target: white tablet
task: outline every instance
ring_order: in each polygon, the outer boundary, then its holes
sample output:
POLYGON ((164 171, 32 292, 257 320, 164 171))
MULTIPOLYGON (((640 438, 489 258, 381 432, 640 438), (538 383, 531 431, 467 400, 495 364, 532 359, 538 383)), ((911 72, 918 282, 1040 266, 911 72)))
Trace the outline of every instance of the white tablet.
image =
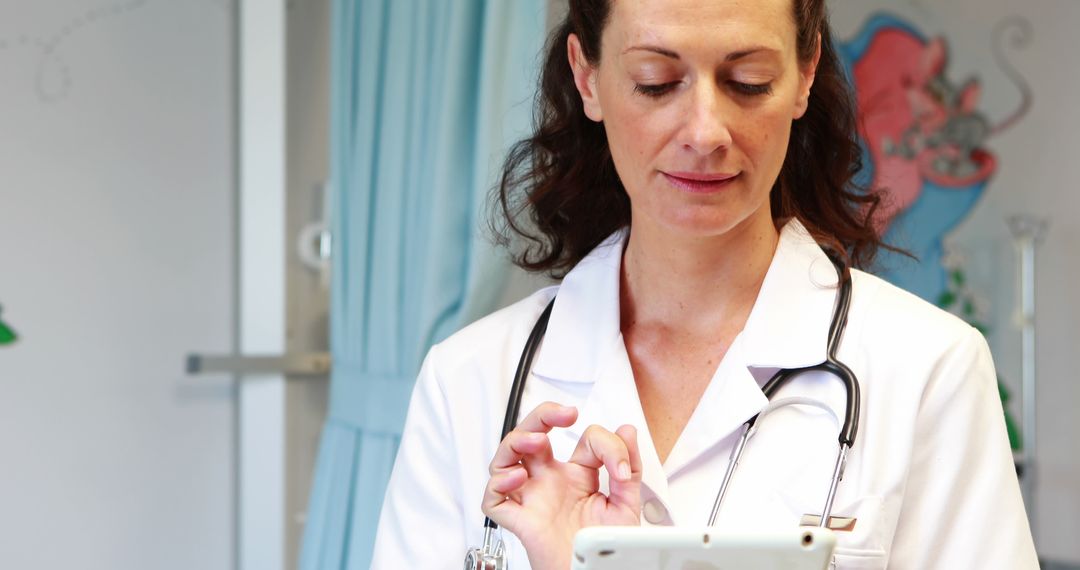
POLYGON ((835 544, 835 537, 829 529, 797 527, 784 531, 744 533, 720 532, 712 528, 662 527, 591 527, 580 530, 575 536, 573 570, 824 570, 828 567, 835 544))

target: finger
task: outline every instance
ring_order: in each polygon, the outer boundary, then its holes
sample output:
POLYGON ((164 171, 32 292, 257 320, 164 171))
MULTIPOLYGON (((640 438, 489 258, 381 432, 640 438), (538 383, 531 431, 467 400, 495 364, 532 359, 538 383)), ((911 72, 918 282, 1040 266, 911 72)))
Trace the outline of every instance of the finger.
POLYGON ((524 461, 528 467, 533 468, 554 462, 546 434, 554 427, 567 427, 573 424, 577 417, 577 409, 560 405, 553 402, 544 402, 532 410, 500 444, 489 467, 489 472, 493 474, 499 470, 512 466, 524 461))
POLYGON ((497 496, 506 497, 521 488, 528 479, 528 473, 523 467, 519 466, 499 473, 490 477, 488 489, 493 493, 492 500, 497 496))
POLYGON ((520 504, 508 497, 522 487, 528 479, 528 475, 523 467, 518 467, 493 475, 489 481, 484 494, 481 507, 484 514, 495 522, 509 529, 507 522, 515 520, 517 513, 521 508, 520 504))
POLYGON ((606 467, 610 479, 620 481, 629 480, 632 476, 628 449, 625 441, 615 434, 597 425, 593 425, 586 429, 579 441, 577 447, 570 458, 570 462, 596 469, 602 466, 606 467))
POLYGON ((551 459, 550 443, 546 434, 522 431, 516 429, 507 435, 497 448, 495 455, 489 466, 489 473, 493 475, 501 471, 518 467, 526 457, 531 457, 540 462, 545 462, 551 459))
POLYGON ((618 428, 615 433, 623 440, 627 447, 630 465, 632 474, 641 474, 643 469, 639 446, 638 445, 636 428, 632 425, 626 424, 618 428))
POLYGON ((563 406, 554 402, 544 402, 532 410, 514 429, 523 431, 548 433, 555 427, 569 427, 576 421, 578 413, 577 408, 568 406, 563 406))
POLYGON ((641 497, 642 463, 637 438, 636 428, 629 425, 624 425, 616 430, 616 434, 626 445, 631 473, 631 477, 626 480, 609 479, 609 500, 613 503, 623 506, 633 513, 640 513, 641 505, 641 497))

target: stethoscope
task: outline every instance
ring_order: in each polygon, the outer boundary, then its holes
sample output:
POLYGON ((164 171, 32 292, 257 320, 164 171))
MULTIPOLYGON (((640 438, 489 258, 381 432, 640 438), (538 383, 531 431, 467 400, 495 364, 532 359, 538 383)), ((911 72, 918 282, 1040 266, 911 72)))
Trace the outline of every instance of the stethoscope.
MULTIPOLYGON (((733 450, 718 493, 709 517, 708 526, 713 526, 720 508, 746 444, 756 431, 755 425, 760 418, 778 407, 795 404, 819 407, 832 414, 832 409, 823 403, 806 398, 787 398, 773 402, 772 397, 793 378, 808 372, 823 372, 833 375, 844 384, 846 391, 845 419, 839 433, 839 449, 827 497, 818 526, 827 528, 838 485, 843 476, 848 454, 857 434, 860 405, 860 389, 858 381, 851 369, 837 359, 837 353, 846 325, 851 299, 852 282, 849 269, 839 255, 827 252, 839 276, 837 299, 828 333, 826 360, 818 365, 793 369, 781 369, 768 380, 761 390, 771 403, 744 424, 744 430, 733 450)), ((516 425, 525 382, 531 368, 532 361, 545 334, 554 302, 553 297, 534 325, 519 359, 509 398, 500 441, 504 439, 516 425)), ((496 535, 499 526, 486 516, 484 524, 485 529, 482 547, 470 548, 465 559, 464 570, 505 570, 507 566, 504 544, 496 535)))

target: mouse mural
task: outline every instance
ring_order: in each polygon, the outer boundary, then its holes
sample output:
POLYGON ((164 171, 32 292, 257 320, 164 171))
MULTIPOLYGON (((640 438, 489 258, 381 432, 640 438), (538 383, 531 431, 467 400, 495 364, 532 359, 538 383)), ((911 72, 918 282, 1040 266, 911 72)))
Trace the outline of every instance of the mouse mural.
MULTIPOLYGON (((1006 75, 1020 92, 1020 104, 1005 118, 993 122, 980 107, 982 83, 977 76, 958 82, 948 76, 948 43, 945 37, 928 37, 911 23, 893 15, 880 13, 870 16, 855 35, 837 46, 854 89, 864 165, 855 182, 862 187, 882 190, 886 196, 873 218, 886 243, 902 248, 915 257, 882 249, 874 272, 893 283, 957 315, 985 333, 989 332, 977 309, 977 295, 968 288, 961 256, 946 254, 944 240, 976 207, 995 174, 999 159, 985 147, 985 142, 1015 125, 1029 111, 1033 97, 1027 83, 1006 60, 1001 51, 1006 42, 1020 48, 1030 40, 1030 25, 1023 19, 1009 19, 997 24, 990 41, 998 71, 1006 75)), ((1020 432, 1008 409, 1010 396, 1003 383, 999 383, 1012 448, 1021 448, 1020 432)))
POLYGON ((948 43, 944 37, 928 38, 913 25, 890 14, 874 14, 850 40, 840 43, 839 50, 854 88, 864 152, 864 168, 858 181, 863 186, 884 190, 886 198, 873 220, 887 242, 909 251, 917 260, 893 252, 882 251, 878 264, 879 273, 888 280, 938 305, 948 290, 943 239, 972 212, 993 176, 999 160, 984 146, 987 140, 1010 128, 1028 112, 1032 99, 1029 87, 1001 55, 1001 46, 1011 38, 1016 46, 1028 41, 1029 31, 1024 20, 1007 20, 998 25, 991 39, 996 63, 1022 93, 1019 105, 1007 118, 994 122, 979 107, 982 84, 977 76, 958 83, 948 76, 948 43))

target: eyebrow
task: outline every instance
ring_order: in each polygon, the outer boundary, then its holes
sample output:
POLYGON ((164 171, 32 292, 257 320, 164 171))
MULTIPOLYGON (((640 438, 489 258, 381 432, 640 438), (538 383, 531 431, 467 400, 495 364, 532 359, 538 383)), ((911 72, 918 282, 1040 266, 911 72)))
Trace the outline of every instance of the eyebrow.
POLYGON ((743 50, 730 53, 725 57, 725 61, 734 61, 756 54, 756 53, 767 52, 777 53, 777 50, 762 46, 756 46, 743 50))
POLYGON ((661 47, 650 45, 638 45, 627 48, 623 53, 625 54, 634 51, 646 51, 655 53, 673 59, 677 60, 681 59, 677 53, 661 47))
MULTIPOLYGON (((623 54, 635 51, 646 51, 658 54, 672 59, 679 60, 681 59, 678 53, 662 47, 651 45, 635 45, 624 50, 623 54)), ((778 51, 771 48, 760 46, 756 46, 735 52, 729 53, 724 60, 728 62, 735 61, 760 52, 773 52, 778 51)))

